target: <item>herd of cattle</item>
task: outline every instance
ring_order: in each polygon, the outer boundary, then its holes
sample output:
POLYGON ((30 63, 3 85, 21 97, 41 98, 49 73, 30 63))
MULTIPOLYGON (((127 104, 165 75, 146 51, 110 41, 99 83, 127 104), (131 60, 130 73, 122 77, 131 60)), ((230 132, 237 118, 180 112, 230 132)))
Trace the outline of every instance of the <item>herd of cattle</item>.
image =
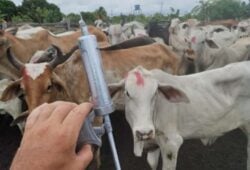
MULTIPOLYGON (((88 27, 90 33, 95 35, 99 44, 106 80, 109 85, 110 93, 117 109, 125 111, 126 118, 132 130, 134 142, 134 153, 137 157, 142 155, 143 150, 148 150, 147 161, 153 170, 157 170, 159 158, 161 154, 164 170, 176 170, 178 151, 184 139, 199 138, 206 145, 214 143, 218 137, 231 130, 241 128, 248 137, 250 133, 250 115, 249 111, 250 95, 247 90, 250 83, 250 61, 246 61, 250 56, 250 19, 229 25, 209 25, 201 26, 197 20, 192 19, 182 22, 178 19, 173 19, 168 25, 161 27, 149 25, 146 29, 143 24, 136 21, 124 24, 115 24, 104 28, 101 21, 96 22, 97 25, 88 27)), ((39 27, 24 26, 16 29, 13 33, 13 29, 0 30, 0 110, 12 115, 16 123, 21 122, 18 127, 23 128, 22 122, 33 109, 43 103, 61 100, 81 103, 89 100, 90 94, 88 83, 77 44, 81 34, 80 30, 55 35, 46 29, 39 27)), ((250 170, 250 157, 248 157, 247 168, 250 170)), ((95 125, 102 123, 101 119, 96 119, 95 125)), ((247 146, 250 155, 250 140, 247 146)))

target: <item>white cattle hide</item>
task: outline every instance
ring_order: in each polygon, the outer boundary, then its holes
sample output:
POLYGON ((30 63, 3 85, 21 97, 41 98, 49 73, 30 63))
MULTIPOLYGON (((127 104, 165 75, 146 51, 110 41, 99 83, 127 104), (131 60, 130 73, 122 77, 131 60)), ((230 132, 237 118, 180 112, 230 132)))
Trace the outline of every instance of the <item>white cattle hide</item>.
POLYGON ((60 37, 67 36, 65 35, 70 35, 75 33, 75 31, 69 31, 61 33, 55 35, 55 36, 60 37))
MULTIPOLYGON (((229 131, 240 127, 243 128, 245 133, 249 136, 250 132, 250 107, 250 93, 249 89, 250 81, 250 61, 231 64, 225 67, 191 75, 185 76, 177 76, 171 75, 160 70, 156 70, 148 71, 141 67, 139 67, 129 72, 127 78, 117 84, 109 86, 112 90, 116 89, 124 88, 125 100, 125 114, 133 133, 134 139, 134 151, 137 156, 140 156, 144 145, 149 139, 154 140, 159 145, 163 161, 163 170, 175 170, 177 161, 178 151, 183 142, 183 139, 189 139, 198 138, 200 139, 218 137, 229 131)), ((248 155, 250 154, 250 140, 248 143, 248 155)), ((248 170, 250 170, 250 158, 248 157, 248 170)))
POLYGON ((30 39, 37 33, 44 30, 47 30, 41 27, 33 27, 33 28, 21 30, 20 31, 18 30, 15 35, 16 37, 24 39, 30 39))
POLYGON ((200 48, 197 52, 197 58, 196 62, 197 71, 205 71, 203 70, 218 68, 226 65, 230 63, 248 60, 250 56, 250 38, 240 38, 242 39, 238 39, 235 43, 228 47, 224 47, 220 48, 213 40, 206 40, 205 42, 201 42, 200 47, 200 48))
POLYGON ((244 20, 239 22, 235 31, 239 38, 246 37, 248 37, 250 34, 250 19, 246 19, 248 20, 244 20))
POLYGON ((231 45, 236 42, 238 38, 237 35, 232 32, 228 31, 223 31, 225 32, 215 32, 207 39, 210 39, 214 41, 221 47, 227 47, 231 45))
POLYGON ((134 37, 143 36, 148 36, 148 35, 145 29, 144 30, 144 25, 141 23, 137 21, 133 21, 128 23, 127 23, 122 26, 122 30, 127 39, 136 38, 134 37))

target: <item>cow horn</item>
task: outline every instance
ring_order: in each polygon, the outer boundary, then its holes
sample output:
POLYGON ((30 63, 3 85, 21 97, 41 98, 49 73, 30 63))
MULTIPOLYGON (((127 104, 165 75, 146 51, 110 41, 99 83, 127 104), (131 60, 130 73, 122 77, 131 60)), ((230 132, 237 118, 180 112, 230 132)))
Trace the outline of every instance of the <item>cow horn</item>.
POLYGON ((13 66, 19 70, 22 70, 24 67, 24 63, 23 63, 16 58, 12 53, 11 51, 11 47, 10 46, 7 50, 7 57, 9 61, 13 66))
POLYGON ((63 54, 60 48, 55 45, 51 45, 54 46, 52 47, 56 49, 57 53, 56 57, 49 63, 49 66, 52 68, 54 68, 58 65, 64 62, 78 49, 78 45, 74 46, 69 52, 64 55, 63 54))

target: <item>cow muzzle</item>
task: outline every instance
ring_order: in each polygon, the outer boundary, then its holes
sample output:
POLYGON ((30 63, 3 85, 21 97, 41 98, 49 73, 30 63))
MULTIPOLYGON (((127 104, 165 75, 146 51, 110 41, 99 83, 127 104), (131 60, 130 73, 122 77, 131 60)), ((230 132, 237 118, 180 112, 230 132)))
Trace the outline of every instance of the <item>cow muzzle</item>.
POLYGON ((138 141, 142 141, 149 140, 153 139, 155 135, 154 130, 142 131, 136 130, 135 133, 138 140, 138 141))

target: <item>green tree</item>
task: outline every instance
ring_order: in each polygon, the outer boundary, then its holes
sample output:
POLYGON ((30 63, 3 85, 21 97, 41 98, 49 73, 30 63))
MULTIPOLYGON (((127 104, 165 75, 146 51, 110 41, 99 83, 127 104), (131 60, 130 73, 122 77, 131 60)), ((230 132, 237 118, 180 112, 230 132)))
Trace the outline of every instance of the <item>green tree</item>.
POLYGON ((104 7, 100 6, 102 7, 100 7, 96 10, 94 12, 96 16, 97 19, 106 20, 108 18, 107 13, 104 7))
POLYGON ((161 21, 166 20, 167 17, 161 13, 156 13, 152 16, 151 20, 157 22, 161 21))
POLYGON ((95 14, 94 12, 81 12, 81 15, 86 23, 89 24, 93 24, 96 19, 95 14))
POLYGON ((8 0, 0 0, 0 14, 1 18, 3 18, 8 21, 10 21, 12 16, 16 15, 17 13, 17 8, 16 6, 12 1, 8 0))
POLYGON ((250 16, 250 0, 249 1, 247 4, 244 0, 241 4, 241 10, 242 8, 241 12, 240 17, 241 15, 241 19, 249 18, 250 16))
POLYGON ((61 20, 62 18, 62 14, 60 11, 60 10, 55 4, 49 3, 45 0, 23 0, 22 4, 20 8, 21 12, 21 14, 26 15, 30 18, 35 22, 40 22, 38 23, 47 22, 57 22, 61 20))
POLYGON ((80 17, 80 15, 78 14, 71 13, 67 15, 66 18, 70 20, 70 22, 75 24, 79 23, 80 17))
POLYGON ((29 16, 25 15, 17 15, 12 17, 12 22, 17 23, 28 22, 32 22, 32 20, 29 16))
POLYGON ((192 9, 191 14, 197 17, 198 19, 206 21, 209 20, 232 19, 239 19, 248 15, 247 8, 248 7, 246 3, 242 3, 242 1, 240 0, 200 0, 199 3, 199 5, 192 9))

